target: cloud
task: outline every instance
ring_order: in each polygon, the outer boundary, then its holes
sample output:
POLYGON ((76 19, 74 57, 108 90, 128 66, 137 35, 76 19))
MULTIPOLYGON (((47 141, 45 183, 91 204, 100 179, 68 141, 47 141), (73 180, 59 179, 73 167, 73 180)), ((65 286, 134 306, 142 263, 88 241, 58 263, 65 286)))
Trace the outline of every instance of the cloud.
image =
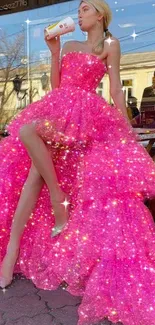
POLYGON ((137 25, 133 23, 127 23, 125 24, 119 24, 117 25, 121 28, 127 28, 132 27, 137 25))

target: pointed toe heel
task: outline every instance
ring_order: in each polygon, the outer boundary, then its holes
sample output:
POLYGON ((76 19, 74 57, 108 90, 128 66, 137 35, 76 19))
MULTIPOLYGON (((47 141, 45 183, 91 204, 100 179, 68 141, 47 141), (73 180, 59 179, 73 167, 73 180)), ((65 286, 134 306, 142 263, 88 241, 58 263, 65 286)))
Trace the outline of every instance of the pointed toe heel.
MULTIPOLYGON (((69 217, 63 225, 53 227, 51 235, 51 238, 53 238, 60 234, 65 228, 68 222, 69 219, 69 217)), ((63 206, 67 206, 65 208, 69 205, 71 205, 69 201, 69 195, 65 195, 65 197, 62 203, 62 199, 61 201, 55 200, 53 200, 53 203, 59 203, 65 205, 63 206)))
POLYGON ((16 263, 19 256, 20 248, 19 250, 19 246, 18 248, 17 246, 15 250, 9 243, 7 247, 7 252, 3 260, 0 271, 0 288, 4 289, 5 288, 6 288, 12 283, 13 279, 13 273, 14 267, 16 263))
POLYGON ((53 238, 61 233, 64 229, 67 224, 67 221, 66 223, 60 226, 57 226, 52 229, 51 237, 53 238))
POLYGON ((3 289, 7 288, 12 282, 13 280, 13 278, 11 278, 7 279, 3 277, 0 277, 0 288, 3 289))

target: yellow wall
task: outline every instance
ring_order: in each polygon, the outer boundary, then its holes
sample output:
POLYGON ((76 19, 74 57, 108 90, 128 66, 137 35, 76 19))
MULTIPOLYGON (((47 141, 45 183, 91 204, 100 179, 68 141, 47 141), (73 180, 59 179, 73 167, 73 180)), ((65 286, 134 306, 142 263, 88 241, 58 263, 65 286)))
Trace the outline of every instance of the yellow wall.
MULTIPOLYGON (((146 67, 146 66, 138 68, 136 66, 129 69, 129 67, 121 66, 120 72, 121 80, 126 79, 133 79, 133 96, 137 97, 138 103, 138 109, 140 105, 144 88, 150 86, 153 74, 155 69, 153 63, 151 68, 151 66, 146 67)), ((49 71, 51 66, 45 66, 41 70, 38 66, 31 74, 31 86, 34 90, 35 87, 39 93, 34 96, 32 101, 36 101, 41 99, 50 89, 50 82, 47 91, 42 90, 41 77, 45 70, 50 77, 49 71)), ((18 108, 20 106, 20 102, 17 98, 17 94, 16 95, 15 90, 6 104, 4 112, 4 121, 0 121, 0 123, 5 122, 5 112, 9 116, 16 114, 20 111, 18 108)), ((103 96, 108 102, 112 102, 110 97, 109 76, 105 75, 102 81, 103 83, 103 96)), ((28 95, 25 100, 21 101, 21 106, 25 107, 29 102, 28 95)), ((22 89, 28 89, 28 84, 26 79, 22 84, 22 89)), ((7 84, 7 90, 9 93, 13 86, 12 81, 7 84)), ((0 92, 3 88, 3 84, 1 80, 0 85, 0 92)))
MULTIPOLYGON (((137 99, 138 103, 138 109, 140 106, 141 101, 142 99, 142 95, 145 87, 151 86, 151 75, 152 77, 155 69, 154 67, 149 67, 151 68, 132 69, 128 70, 129 69, 121 69, 120 72, 121 80, 129 79, 133 79, 133 97, 134 95, 137 99)), ((105 76, 103 79, 104 91, 103 91, 105 99, 109 102, 110 102, 109 90, 109 80, 108 76, 105 76)))

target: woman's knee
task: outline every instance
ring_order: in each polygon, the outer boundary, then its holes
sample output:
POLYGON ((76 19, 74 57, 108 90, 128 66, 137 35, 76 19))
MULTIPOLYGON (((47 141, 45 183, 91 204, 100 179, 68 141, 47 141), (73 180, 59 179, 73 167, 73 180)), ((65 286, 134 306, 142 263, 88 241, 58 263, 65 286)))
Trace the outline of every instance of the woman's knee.
POLYGON ((34 133, 36 133, 34 125, 30 124, 29 124, 22 126, 19 131, 19 137, 22 142, 26 142, 34 133))

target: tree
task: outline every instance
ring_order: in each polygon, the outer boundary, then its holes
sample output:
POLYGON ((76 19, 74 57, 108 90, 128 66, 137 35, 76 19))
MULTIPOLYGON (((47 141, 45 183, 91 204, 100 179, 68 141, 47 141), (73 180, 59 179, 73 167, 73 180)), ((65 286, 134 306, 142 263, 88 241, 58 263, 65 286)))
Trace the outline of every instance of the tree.
MULTIPOLYGON (((25 41, 25 36, 24 31, 17 34, 11 36, 4 32, 0 33, 0 120, 3 124, 7 124, 13 116, 17 113, 18 109, 12 105, 10 114, 9 102, 12 98, 13 93, 15 90, 18 96, 18 93, 14 87, 13 82, 15 75, 19 74, 20 80, 27 80, 27 71, 25 55, 24 47, 25 41)), ((30 89, 27 89, 27 92, 21 90, 20 95, 22 95, 17 98, 22 98, 22 96, 30 94, 30 103, 33 98, 37 93, 38 89, 32 87, 32 83, 30 81, 30 89)))
MULTIPOLYGON (((22 63, 22 59, 24 55, 24 34, 22 33, 18 34, 14 37, 10 37, 4 32, 2 32, 0 36, 0 75, 2 82, 2 86, 3 88, 1 92, 1 102, 0 115, 2 114, 4 106, 7 102, 13 92, 13 87, 9 92, 8 89, 7 84, 11 81, 14 76, 15 72, 19 67, 23 66, 22 63)), ((22 77, 24 77, 25 73, 24 74, 22 77)))

